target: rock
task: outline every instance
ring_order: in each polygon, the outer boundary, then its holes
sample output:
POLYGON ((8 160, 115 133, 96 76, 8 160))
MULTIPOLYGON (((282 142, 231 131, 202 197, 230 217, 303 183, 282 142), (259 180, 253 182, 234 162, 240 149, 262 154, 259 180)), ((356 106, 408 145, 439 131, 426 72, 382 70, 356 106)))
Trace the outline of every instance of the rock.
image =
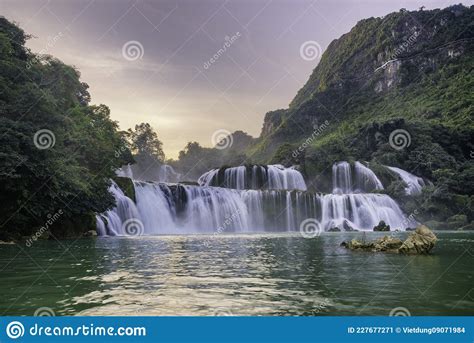
POLYGON ((393 237, 388 236, 384 236, 384 237, 379 239, 375 241, 374 247, 375 251, 398 252, 399 247, 401 247, 403 243, 400 239, 393 237))
POLYGON ((405 232, 406 231, 414 231, 417 229, 415 228, 406 228, 405 232))
POLYGON ((348 222, 346 219, 343 223, 343 229, 348 232, 352 232, 357 231, 359 230, 354 229, 348 222))
POLYGON ((94 237, 98 235, 96 231, 97 230, 88 230, 90 231, 86 231, 83 235, 85 237, 94 237))
POLYGON ((331 232, 339 232, 342 230, 337 227, 333 227, 331 228, 330 228, 326 231, 331 232))
POLYGON ((117 183, 117 184, 126 196, 133 200, 136 204, 136 201, 135 190, 133 181, 130 178, 126 177, 121 177, 117 176, 112 179, 117 183))
POLYGON ((342 241, 341 246, 351 250, 357 250, 375 252, 384 252, 406 254, 428 254, 434 246, 437 240, 436 236, 428 227, 421 225, 414 232, 410 233, 407 239, 403 242, 398 238, 390 236, 385 236, 370 242, 365 242, 353 239, 348 243, 342 241))
POLYGON ((12 241, 4 241, 0 240, 0 245, 9 245, 16 244, 12 241))
POLYGON ((398 252, 404 254, 427 254, 431 251, 435 244, 437 240, 436 236, 427 226, 421 225, 413 232, 415 233, 410 233, 407 239, 403 242, 402 246, 398 250, 398 252))
POLYGON ((390 225, 387 225, 384 221, 380 221, 378 225, 373 228, 373 231, 379 231, 383 232, 390 231, 390 225))

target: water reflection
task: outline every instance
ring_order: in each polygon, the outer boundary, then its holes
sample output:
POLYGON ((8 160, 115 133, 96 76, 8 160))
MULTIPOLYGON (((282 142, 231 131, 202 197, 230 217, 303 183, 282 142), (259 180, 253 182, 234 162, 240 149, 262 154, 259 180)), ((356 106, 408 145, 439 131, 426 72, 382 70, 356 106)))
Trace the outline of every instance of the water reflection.
MULTIPOLYGON (((32 314, 37 307, 46 306, 53 308, 57 315, 341 315, 387 315, 393 307, 407 307, 413 315, 472 315, 474 302, 471 294, 473 255, 466 251, 474 245, 474 233, 439 233, 440 241, 433 256, 403 256, 379 253, 352 252, 338 246, 341 241, 357 237, 358 233, 327 233, 316 239, 305 239, 297 235, 259 235, 183 236, 88 239, 69 243, 69 254, 54 242, 39 242, 28 251, 29 256, 12 247, 0 247, 0 263, 4 269, 0 289, 5 296, 0 302, 0 307, 4 314, 32 314), (15 264, 6 262, 18 251, 15 264)), ((366 238, 371 239, 380 234, 368 233, 366 238)))

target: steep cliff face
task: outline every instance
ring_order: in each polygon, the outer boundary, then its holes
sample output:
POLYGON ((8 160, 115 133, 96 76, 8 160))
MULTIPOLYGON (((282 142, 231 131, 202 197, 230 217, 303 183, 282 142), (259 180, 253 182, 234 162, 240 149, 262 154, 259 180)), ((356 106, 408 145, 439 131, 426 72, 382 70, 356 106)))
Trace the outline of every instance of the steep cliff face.
POLYGON ((288 109, 270 112, 266 115, 259 143, 251 152, 261 160, 270 159, 281 144, 291 142, 296 144, 307 136, 323 122, 328 119, 332 124, 325 134, 342 130, 349 135, 356 127, 370 121, 400 117, 407 119, 422 119, 455 127, 464 126, 472 107, 472 95, 468 94, 467 86, 472 85, 472 76, 474 41, 474 7, 469 8, 458 5, 441 10, 408 12, 404 10, 379 18, 371 18, 360 21, 351 31, 330 44, 307 82, 291 102, 288 109))

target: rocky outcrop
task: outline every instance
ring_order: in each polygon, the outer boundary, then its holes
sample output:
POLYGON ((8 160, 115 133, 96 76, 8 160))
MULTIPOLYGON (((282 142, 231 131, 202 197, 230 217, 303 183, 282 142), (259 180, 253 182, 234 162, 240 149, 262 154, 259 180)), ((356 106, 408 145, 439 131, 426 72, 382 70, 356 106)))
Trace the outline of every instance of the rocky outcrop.
POLYGON ((349 243, 344 242, 340 245, 352 250, 357 250, 377 252, 398 252, 398 249, 402 246, 403 242, 398 238, 387 236, 383 237, 370 242, 360 241, 356 239, 352 239, 349 243))
POLYGON ((437 241, 437 237, 427 226, 421 225, 416 229, 414 233, 410 233, 407 239, 403 242, 402 246, 398 250, 398 252, 404 254, 428 254, 432 250, 434 246, 437 241))
POLYGON ((432 250, 437 240, 436 236, 428 227, 421 225, 414 232, 410 233, 408 237, 405 241, 401 241, 399 238, 388 236, 382 237, 370 242, 360 241, 356 239, 352 239, 349 243, 343 241, 340 245, 351 250, 378 252, 387 252, 403 254, 419 254, 417 255, 428 254, 432 250))
POLYGON ((133 182, 130 178, 126 177, 118 177, 118 176, 113 178, 113 179, 124 193, 125 195, 131 199, 136 203, 135 192, 135 190, 133 182))

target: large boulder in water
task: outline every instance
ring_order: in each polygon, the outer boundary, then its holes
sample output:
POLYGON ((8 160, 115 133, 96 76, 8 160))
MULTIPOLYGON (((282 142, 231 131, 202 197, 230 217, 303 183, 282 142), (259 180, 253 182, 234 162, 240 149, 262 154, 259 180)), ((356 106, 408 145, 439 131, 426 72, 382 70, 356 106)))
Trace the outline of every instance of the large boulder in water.
POLYGON ((386 232, 390 231, 390 225, 386 224, 384 221, 380 221, 378 225, 373 228, 373 231, 377 231, 386 232))
POLYGON ((407 239, 403 242, 402 246, 398 249, 399 253, 406 254, 428 254, 432 249, 437 241, 436 235, 427 227, 421 224, 415 231, 414 233, 410 233, 407 239))

